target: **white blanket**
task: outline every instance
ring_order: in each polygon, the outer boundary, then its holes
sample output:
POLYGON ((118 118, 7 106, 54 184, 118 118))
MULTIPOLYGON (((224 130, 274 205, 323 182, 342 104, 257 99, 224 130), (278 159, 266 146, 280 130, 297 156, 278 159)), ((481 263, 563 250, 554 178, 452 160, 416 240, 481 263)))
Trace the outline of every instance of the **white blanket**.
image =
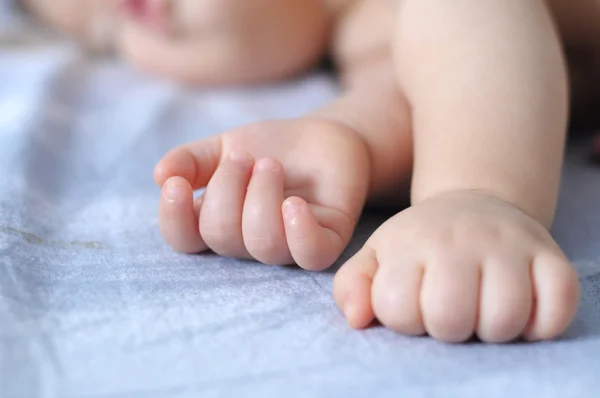
MULTIPOLYGON (((23 31, 11 28, 0 48, 0 398, 59 397, 401 397, 590 397, 600 389, 600 170, 587 165, 575 152, 566 171, 555 235, 577 267, 584 287, 581 309, 573 326, 562 341, 538 344, 490 345, 443 345, 426 338, 406 338, 379 327, 360 332, 350 330, 334 306, 331 295, 332 272, 310 273, 290 267, 272 267, 211 256, 176 255, 163 244, 157 228, 156 210, 159 192, 151 180, 154 163, 172 146, 254 120, 298 115, 332 98, 338 89, 328 76, 317 75, 284 85, 244 90, 197 91, 151 80, 117 63, 88 60, 68 43, 48 44, 46 40, 16 40, 23 31)), ((382 219, 367 215, 350 250, 355 250, 382 219)))

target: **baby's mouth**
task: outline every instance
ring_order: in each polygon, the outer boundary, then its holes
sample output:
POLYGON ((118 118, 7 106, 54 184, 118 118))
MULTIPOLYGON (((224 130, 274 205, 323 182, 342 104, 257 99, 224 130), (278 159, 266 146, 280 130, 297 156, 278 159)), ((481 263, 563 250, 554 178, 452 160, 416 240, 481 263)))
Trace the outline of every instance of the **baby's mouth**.
POLYGON ((170 0, 121 0, 121 7, 126 16, 127 17, 132 19, 149 29, 161 33, 168 33, 170 29, 169 17, 170 13, 170 0))

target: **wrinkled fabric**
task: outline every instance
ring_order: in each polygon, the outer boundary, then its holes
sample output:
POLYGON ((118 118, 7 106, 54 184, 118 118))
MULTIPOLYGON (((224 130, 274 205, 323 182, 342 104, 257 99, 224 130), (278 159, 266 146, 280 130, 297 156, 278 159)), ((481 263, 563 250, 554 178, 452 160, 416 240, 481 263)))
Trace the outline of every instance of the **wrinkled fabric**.
MULTIPOLYGON (((16 24, 9 42, 0 43, 0 397, 364 397, 586 397, 600 388, 600 170, 588 165, 575 148, 566 167, 558 215, 553 232, 577 267, 583 287, 581 308, 571 329, 561 341, 536 344, 488 345, 444 345, 425 338, 405 338, 379 327, 360 332, 349 329, 330 298, 333 272, 311 273, 291 267, 273 267, 207 255, 190 256, 173 253, 162 241, 156 224, 159 192, 152 179, 152 167, 169 148, 254 120, 296 116, 334 97, 338 89, 328 76, 316 74, 287 84, 240 90, 195 90, 148 78, 116 62, 86 59, 72 44, 35 39, 15 46, 15 33, 24 31, 16 24)), ((360 247, 370 232, 382 222, 381 216, 366 215, 345 258, 360 247)))

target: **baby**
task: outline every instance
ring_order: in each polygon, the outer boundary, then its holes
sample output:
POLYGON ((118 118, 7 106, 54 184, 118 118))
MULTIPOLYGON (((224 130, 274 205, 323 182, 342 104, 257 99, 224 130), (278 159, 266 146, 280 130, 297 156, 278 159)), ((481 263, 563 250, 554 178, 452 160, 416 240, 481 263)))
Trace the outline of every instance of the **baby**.
POLYGON ((507 342, 521 337, 530 340, 552 339, 562 333, 573 319, 578 303, 578 277, 548 231, 555 213, 569 110, 583 120, 595 104, 600 72, 600 0, 396 0, 136 0, 113 2, 106 0, 27 0, 25 5, 41 19, 97 48, 112 49, 143 70, 182 81, 205 85, 251 83, 288 78, 306 70, 329 51, 339 70, 345 94, 326 106, 297 119, 267 121, 246 126, 176 148, 165 155, 155 169, 155 181, 163 188, 158 216, 163 237, 177 251, 193 253, 210 250, 225 256, 254 259, 267 264, 295 264, 313 272, 332 266, 347 245, 365 204, 400 205, 403 194, 410 191, 412 206, 390 218, 338 272, 334 281, 334 299, 352 327, 365 328, 375 319, 395 331, 409 335, 427 334, 444 342, 463 342, 474 335, 486 342, 507 342), (194 203, 193 191, 205 187, 205 194, 194 203))

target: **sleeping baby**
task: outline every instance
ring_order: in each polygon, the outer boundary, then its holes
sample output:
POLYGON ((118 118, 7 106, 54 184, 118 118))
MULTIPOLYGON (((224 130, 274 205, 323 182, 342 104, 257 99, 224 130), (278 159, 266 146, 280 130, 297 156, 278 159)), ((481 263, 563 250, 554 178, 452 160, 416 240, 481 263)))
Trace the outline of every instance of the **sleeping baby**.
POLYGON ((520 338, 538 340, 557 338, 570 324, 578 306, 578 279, 575 271, 549 233, 557 201, 567 123, 593 116, 600 74, 600 0, 452 0, 83 0, 25 0, 25 6, 42 20, 96 49, 112 51, 149 73, 199 85, 256 83, 289 78, 304 72, 329 53, 336 65, 345 92, 332 102, 299 118, 254 123, 170 150, 155 168, 155 180, 162 188, 159 212, 160 229, 167 243, 177 251, 195 253, 211 250, 224 256, 252 259, 268 264, 295 264, 309 271, 323 270, 336 262, 350 240, 365 205, 398 206, 409 192, 412 205, 390 217, 334 276, 334 299, 352 327, 362 329, 375 320, 405 335, 429 335, 444 342, 461 342, 475 336, 486 342, 505 342, 520 338), (204 195, 194 202, 194 190, 206 188, 204 195))

